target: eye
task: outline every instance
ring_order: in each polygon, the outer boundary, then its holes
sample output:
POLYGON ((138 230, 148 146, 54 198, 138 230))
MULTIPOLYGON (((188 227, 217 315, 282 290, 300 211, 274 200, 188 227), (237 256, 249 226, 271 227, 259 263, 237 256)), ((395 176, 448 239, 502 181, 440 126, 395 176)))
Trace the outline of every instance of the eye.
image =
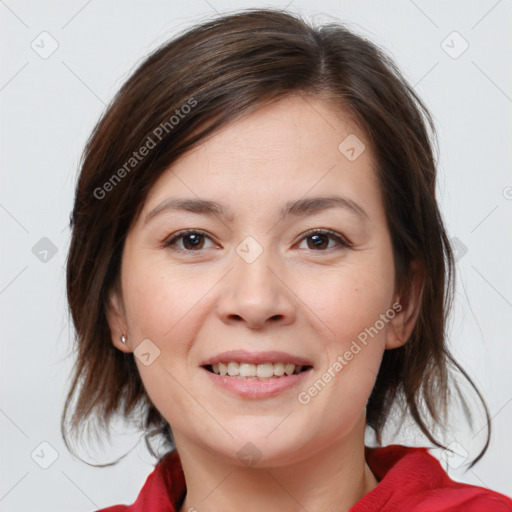
POLYGON ((184 230, 174 234, 163 243, 163 247, 170 247, 174 250, 189 252, 197 251, 205 248, 205 240, 212 240, 202 232, 198 230, 184 230), (182 242, 181 248, 179 242, 182 242))
MULTIPOLYGON (((205 240, 213 241, 203 231, 193 229, 177 232, 163 242, 163 247, 169 247, 175 250, 185 252, 196 252, 210 247, 205 247, 205 240)), ((346 239, 339 234, 333 231, 324 229, 316 229, 309 231, 303 235, 301 241, 310 241, 307 248, 318 252, 322 252, 327 249, 331 249, 336 246, 341 247, 348 248, 352 246, 346 239), (335 243, 330 244, 331 240, 335 243)))
POLYGON ((330 230, 321 229, 315 229, 304 234, 302 241, 306 241, 311 240, 311 243, 308 243, 308 248, 313 250, 322 252, 325 249, 331 249, 337 245, 346 248, 351 247, 351 244, 343 237, 339 234, 330 230), (333 240, 335 241, 334 245, 329 246, 329 239, 333 240))

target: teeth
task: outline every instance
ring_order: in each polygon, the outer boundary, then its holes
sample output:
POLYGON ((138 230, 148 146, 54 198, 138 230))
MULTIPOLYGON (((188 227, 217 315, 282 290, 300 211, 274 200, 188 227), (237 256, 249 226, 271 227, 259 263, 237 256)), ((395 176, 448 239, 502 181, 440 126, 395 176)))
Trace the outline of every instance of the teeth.
POLYGON ((266 379, 280 377, 286 374, 287 375, 297 374, 301 372, 304 366, 281 362, 275 363, 270 363, 257 364, 233 362, 228 362, 226 363, 220 363, 212 365, 212 369, 215 374, 222 375, 227 375, 238 378, 251 378, 266 379))
POLYGON ((285 365, 282 363, 276 363, 273 365, 274 369, 274 375, 279 376, 280 376, 284 375, 285 371, 285 365))
POLYGON ((265 378, 272 377, 274 374, 274 365, 271 363, 266 363, 262 364, 258 364, 256 370, 256 375, 261 378, 265 378))
POLYGON ((289 363, 285 365, 284 368, 286 374, 289 375, 293 374, 293 373, 295 369, 295 365, 289 363))
MULTIPOLYGON (((243 377, 252 377, 256 376, 256 367, 254 364, 242 363, 240 364, 239 365, 239 375, 243 377)), ((234 363, 229 363, 232 364, 236 364, 234 363)))
POLYGON ((235 376, 239 375, 239 370, 240 366, 239 363, 231 362, 230 361, 227 365, 228 375, 231 376, 235 376))

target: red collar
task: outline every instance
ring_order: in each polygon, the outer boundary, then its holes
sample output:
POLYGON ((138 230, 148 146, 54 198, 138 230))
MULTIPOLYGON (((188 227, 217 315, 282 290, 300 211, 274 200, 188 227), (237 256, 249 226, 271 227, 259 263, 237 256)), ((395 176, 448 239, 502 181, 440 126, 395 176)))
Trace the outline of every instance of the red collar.
MULTIPOLYGON (((414 512, 454 512, 458 511, 471 512, 512 512, 512 500, 501 494, 481 487, 461 483, 451 480, 436 458, 429 454, 427 448, 414 448, 397 445, 392 445, 385 447, 373 448, 365 447, 365 456, 369 466, 379 483, 374 489, 365 495, 348 512, 397 512, 401 511, 414 512)), ((185 478, 178 453, 174 450, 161 458, 153 471, 148 477, 134 504, 130 506, 120 505, 103 509, 97 512, 177 512, 181 506, 186 494, 185 478)))

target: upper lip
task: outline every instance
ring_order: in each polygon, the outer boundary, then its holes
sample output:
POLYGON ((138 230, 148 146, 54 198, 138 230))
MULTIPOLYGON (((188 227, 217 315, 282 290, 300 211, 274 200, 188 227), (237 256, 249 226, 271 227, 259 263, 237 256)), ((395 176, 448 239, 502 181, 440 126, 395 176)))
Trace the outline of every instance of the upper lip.
POLYGON ((231 350, 216 355, 207 359, 201 363, 201 366, 206 366, 221 363, 234 362, 258 364, 269 363, 288 363, 305 366, 312 366, 312 362, 305 358, 291 354, 279 351, 251 352, 243 350, 231 350))

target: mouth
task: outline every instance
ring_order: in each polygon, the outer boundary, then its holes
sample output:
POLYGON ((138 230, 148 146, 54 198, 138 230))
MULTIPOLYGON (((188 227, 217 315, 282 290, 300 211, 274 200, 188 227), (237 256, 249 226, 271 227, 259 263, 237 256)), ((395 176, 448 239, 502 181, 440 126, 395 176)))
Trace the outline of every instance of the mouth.
POLYGON ((282 352, 273 351, 269 352, 249 352, 240 350, 221 353, 202 362, 201 367, 211 383, 217 388, 236 396, 246 399, 265 399, 275 397, 300 386, 304 386, 308 379, 307 375, 313 370, 313 365, 310 360, 282 352))
POLYGON ((292 363, 276 362, 267 362, 258 364, 233 361, 226 361, 213 364, 204 365, 203 368, 212 373, 217 375, 229 377, 240 380, 255 380, 262 381, 280 379, 288 377, 292 375, 298 375, 312 369, 312 365, 297 365, 292 363))

